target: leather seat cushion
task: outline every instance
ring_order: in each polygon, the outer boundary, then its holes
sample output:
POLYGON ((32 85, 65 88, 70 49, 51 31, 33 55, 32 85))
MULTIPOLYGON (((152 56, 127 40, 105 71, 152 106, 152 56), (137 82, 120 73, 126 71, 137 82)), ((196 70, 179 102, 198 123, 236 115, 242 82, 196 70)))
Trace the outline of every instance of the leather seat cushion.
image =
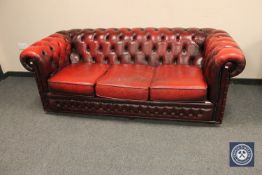
POLYGON ((105 73, 109 67, 109 65, 103 64, 78 63, 76 64, 72 64, 64 68, 48 80, 48 84, 50 89, 54 91, 83 94, 88 95, 94 95, 94 87, 97 79, 105 73))
POLYGON ((96 95, 102 97, 112 98, 117 99, 142 100, 148 100, 150 83, 152 79, 154 70, 154 67, 146 65, 132 64, 119 64, 117 65, 113 65, 109 68, 108 72, 104 75, 97 81, 96 88, 96 95))
POLYGON ((150 100, 174 100, 189 101, 204 100, 206 96, 207 90, 207 85, 203 76, 201 68, 196 66, 186 65, 162 65, 157 68, 150 87, 150 100))

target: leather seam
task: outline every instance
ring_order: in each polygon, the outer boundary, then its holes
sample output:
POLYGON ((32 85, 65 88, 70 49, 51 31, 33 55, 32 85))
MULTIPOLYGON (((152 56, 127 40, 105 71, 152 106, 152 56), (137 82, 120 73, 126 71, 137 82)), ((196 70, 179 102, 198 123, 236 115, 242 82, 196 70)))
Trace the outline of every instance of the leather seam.
POLYGON ((152 87, 154 88, 150 87, 150 89, 156 89, 169 90, 193 90, 206 91, 207 89, 208 88, 202 89, 192 89, 194 88, 189 89, 177 88, 156 88, 152 87))
POLYGON ((108 86, 120 88, 125 88, 138 89, 142 89, 147 90, 148 88, 147 87, 143 88, 144 87, 136 87, 128 86, 124 86, 110 85, 98 84, 100 83, 96 84, 96 86, 108 86))
POLYGON ((94 84, 79 84, 75 83, 61 82, 48 82, 49 86, 51 84, 62 84, 73 85, 86 86, 94 86, 94 84))

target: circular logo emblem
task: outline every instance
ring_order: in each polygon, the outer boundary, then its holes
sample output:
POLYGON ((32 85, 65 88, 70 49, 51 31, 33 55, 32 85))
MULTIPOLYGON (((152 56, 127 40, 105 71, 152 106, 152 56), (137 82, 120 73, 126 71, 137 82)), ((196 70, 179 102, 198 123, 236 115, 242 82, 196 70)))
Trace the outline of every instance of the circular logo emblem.
POLYGON ((251 148, 248 145, 244 144, 239 144, 237 145, 232 149, 231 154, 232 161, 237 165, 242 166, 246 165, 250 163, 253 157, 253 153, 251 148))

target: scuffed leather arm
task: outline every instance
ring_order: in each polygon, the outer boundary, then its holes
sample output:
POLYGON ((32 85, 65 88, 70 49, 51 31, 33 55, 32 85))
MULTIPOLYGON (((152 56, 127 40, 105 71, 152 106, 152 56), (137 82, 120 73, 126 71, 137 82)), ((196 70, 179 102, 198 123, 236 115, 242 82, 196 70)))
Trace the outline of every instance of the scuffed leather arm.
POLYGON ((66 36, 58 33, 54 34, 49 36, 33 44, 21 52, 20 56, 20 60, 23 66, 29 71, 34 72, 35 72, 37 68, 39 71, 40 76, 44 77, 45 78, 55 71, 57 71, 69 63, 69 56, 71 48, 70 47, 70 43, 66 36))
POLYGON ((214 78, 218 78, 218 74, 223 68, 226 64, 230 66, 230 76, 233 77, 239 74, 243 71, 244 68, 246 63, 244 55, 240 48, 238 47, 237 43, 233 40, 229 34, 224 31, 218 30, 213 30, 207 37, 204 48, 205 48, 204 53, 204 72, 206 76, 206 78, 210 80, 214 78))

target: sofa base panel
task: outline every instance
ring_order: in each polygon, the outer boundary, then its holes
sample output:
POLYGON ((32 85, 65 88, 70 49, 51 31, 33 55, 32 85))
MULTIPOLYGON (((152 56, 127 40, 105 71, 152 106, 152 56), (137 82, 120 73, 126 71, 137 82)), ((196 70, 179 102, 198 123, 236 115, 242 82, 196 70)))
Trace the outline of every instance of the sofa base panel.
POLYGON ((54 112, 78 113, 85 114, 106 115, 133 118, 141 118, 152 119, 169 120, 190 121, 199 122, 205 122, 216 123, 216 121, 212 120, 213 112, 213 104, 209 102, 170 102, 136 101, 131 101, 113 100, 95 97, 77 96, 50 95, 49 94, 48 99, 49 103, 47 111, 54 112))

